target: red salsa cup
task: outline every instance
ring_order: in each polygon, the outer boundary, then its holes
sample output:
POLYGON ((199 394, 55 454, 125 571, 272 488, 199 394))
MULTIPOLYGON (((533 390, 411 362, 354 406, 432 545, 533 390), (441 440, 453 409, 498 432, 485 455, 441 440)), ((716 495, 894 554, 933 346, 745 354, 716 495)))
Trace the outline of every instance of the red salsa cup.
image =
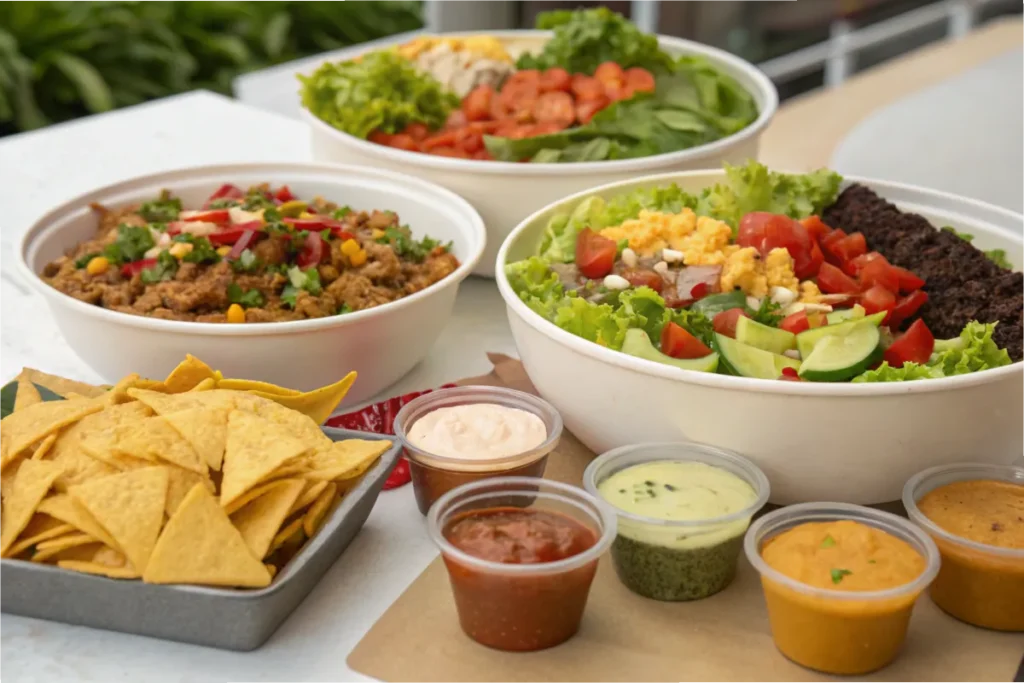
POLYGON ((511 389, 487 386, 463 386, 439 390, 419 397, 402 407, 394 421, 394 433, 403 442, 405 455, 408 459, 413 487, 419 510, 425 515, 436 500, 449 491, 464 484, 500 476, 542 477, 548 456, 558 444, 563 426, 561 417, 552 405, 535 395, 511 389), (417 420, 437 409, 461 405, 482 403, 493 404, 529 412, 539 417, 544 424, 547 435, 545 441, 533 449, 509 456, 489 459, 462 459, 429 453, 410 443, 408 433, 417 420))
POLYGON ((599 559, 616 535, 615 513, 581 489, 557 482, 529 477, 500 477, 467 484, 446 493, 430 509, 427 520, 430 536, 439 547, 449 575, 461 627, 470 638, 486 646, 505 651, 535 651, 562 644, 578 631, 599 559))

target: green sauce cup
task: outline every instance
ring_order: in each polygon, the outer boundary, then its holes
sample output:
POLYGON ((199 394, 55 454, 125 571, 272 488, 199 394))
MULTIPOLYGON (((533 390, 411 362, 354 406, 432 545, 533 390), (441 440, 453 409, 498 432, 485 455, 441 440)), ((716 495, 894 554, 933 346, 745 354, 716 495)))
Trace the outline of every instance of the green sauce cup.
POLYGON ((630 590, 642 596, 661 601, 684 601, 701 599, 723 590, 734 578, 744 535, 754 514, 765 505, 769 496, 769 483, 763 472, 750 461, 736 454, 707 445, 689 442, 638 444, 611 450, 591 462, 584 474, 585 489, 616 512, 618 521, 617 536, 611 547, 611 554, 619 578, 630 590), (704 463, 736 477, 749 485, 754 491, 750 504, 727 515, 682 521, 641 516, 612 505, 600 492, 601 483, 616 473, 631 467, 654 462, 704 463))

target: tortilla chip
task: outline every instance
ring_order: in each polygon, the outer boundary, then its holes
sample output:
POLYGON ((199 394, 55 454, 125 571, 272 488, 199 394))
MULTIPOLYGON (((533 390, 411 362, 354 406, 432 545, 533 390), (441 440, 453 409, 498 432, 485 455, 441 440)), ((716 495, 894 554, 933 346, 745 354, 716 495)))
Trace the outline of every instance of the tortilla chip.
POLYGON ((158 391, 135 388, 131 388, 127 392, 129 396, 146 405, 158 415, 163 415, 196 407, 201 407, 202 403, 196 400, 196 396, 189 394, 169 394, 158 391))
POLYGON ((32 460, 42 460, 52 448, 57 439, 58 434, 54 433, 43 439, 35 448, 31 457, 32 460))
POLYGON ((87 510, 115 541, 117 549, 123 552, 132 564, 144 571, 162 526, 169 482, 168 468, 157 466, 138 469, 93 480, 71 488, 69 494, 87 510))
POLYGON ((200 360, 187 353, 185 360, 172 370, 163 383, 168 393, 173 394, 187 392, 205 379, 217 379, 214 371, 207 365, 200 360))
POLYGON ((274 565, 269 563, 265 563, 264 565, 270 575, 272 579, 276 576, 277 571, 277 567, 274 565))
POLYGON ((274 537, 268 555, 275 551, 295 536, 302 533, 303 518, 299 517, 291 522, 274 537))
POLYGON ((68 569, 85 573, 100 575, 115 579, 136 579, 141 576, 134 568, 128 567, 111 567, 93 562, 77 560, 61 560, 57 562, 57 566, 64 569, 68 569))
POLYGON ((129 389, 137 387, 143 378, 138 373, 132 373, 118 381, 110 391, 107 396, 107 400, 110 405, 128 403, 134 400, 126 393, 129 389))
POLYGON ((361 475, 386 451, 391 447, 392 442, 384 440, 372 440, 351 439, 343 441, 333 442, 329 448, 319 450, 306 454, 300 459, 300 463, 306 467, 304 477, 315 480, 326 481, 351 479, 361 475))
POLYGON ((233 500, 229 505, 221 505, 229 516, 257 498, 276 487, 278 480, 258 484, 233 500))
POLYGON ((305 442, 310 449, 316 449, 329 446, 332 442, 330 438, 325 435, 319 425, 306 415, 269 400, 249 393, 239 395, 239 409, 246 409, 242 404, 245 400, 251 401, 252 412, 281 426, 293 436, 305 442))
POLYGON ((66 426, 74 423, 92 413, 100 411, 104 406, 100 400, 80 401, 59 400, 38 403, 12 413, 0 422, 0 428, 8 434, 7 450, 0 458, 0 466, 6 465, 20 454, 22 450, 66 426))
MULTIPOLYGON (((86 533, 69 533, 67 535, 45 541, 36 546, 36 552, 32 554, 32 562, 43 562, 62 553, 73 548, 79 548, 83 546, 90 546, 96 544, 96 540, 86 533)), ((87 555, 91 557, 93 552, 90 547, 87 555)))
POLYGON ((222 506, 227 506, 277 468, 303 454, 308 448, 307 444, 289 435, 285 430, 250 413, 236 410, 229 414, 227 441, 223 467, 220 501, 222 506))
POLYGON ((45 373, 35 369, 25 367, 15 379, 19 381, 24 380, 48 389, 58 395, 67 397, 68 394, 73 392, 91 398, 102 396, 108 391, 108 387, 93 385, 45 373))
POLYGON ((143 418, 130 428, 121 431, 113 449, 123 454, 156 462, 168 462, 201 475, 207 475, 207 466, 189 442, 161 416, 143 418))
POLYGON ((316 481, 308 480, 304 489, 289 511, 290 515, 311 505, 327 487, 330 482, 324 481, 316 481))
POLYGON ((193 448, 210 469, 217 470, 221 469, 226 444, 228 411, 224 409, 194 408, 169 414, 162 416, 193 448))
POLYGON ((334 483, 328 485, 311 506, 302 519, 302 524, 303 530, 307 537, 313 537, 322 523, 324 518, 336 499, 337 487, 334 483))
POLYGON ((122 553, 108 546, 103 546, 96 551, 90 561, 109 567, 126 567, 134 569, 122 553))
POLYGON ((217 388, 217 380, 211 377, 203 380, 187 391, 191 392, 207 391, 217 388))
POLYGON ((87 534, 113 548, 119 547, 112 537, 86 509, 68 494, 58 494, 44 499, 37 508, 39 512, 71 525, 76 529, 87 534))
POLYGON ((36 513, 19 537, 17 542, 12 545, 8 552, 9 557, 16 557, 26 550, 44 541, 75 532, 74 527, 44 514, 36 513))
POLYGON ((265 557, 275 536, 287 517, 290 509, 304 488, 304 482, 300 479, 286 479, 274 482, 270 489, 231 515, 230 519, 256 557, 261 559, 265 557))
POLYGON ((37 388, 32 382, 25 380, 19 380, 17 383, 17 389, 13 411, 16 412, 32 405, 42 402, 42 398, 37 388))
POLYGON ((202 485, 196 485, 186 496, 164 529, 143 572, 143 580, 150 583, 192 583, 238 587, 264 587, 270 583, 271 577, 261 561, 254 556, 240 533, 217 502, 202 485))
POLYGON ((165 510, 168 517, 172 516, 186 495, 197 483, 201 483, 211 494, 215 494, 215 488, 213 483, 208 477, 177 467, 166 465, 169 477, 169 482, 165 510))
POLYGON ((2 504, 3 515, 0 519, 0 556, 6 556, 7 551, 30 522, 38 506, 62 471, 61 467, 53 462, 27 460, 22 462, 11 484, 11 490, 2 504))
POLYGON ((318 425, 327 420, 344 398, 357 376, 356 372, 350 372, 347 376, 334 384, 297 395, 287 395, 256 390, 250 392, 255 395, 272 400, 283 406, 300 412, 308 416, 318 425))
POLYGON ((300 396, 302 392, 259 381, 238 379, 221 379, 216 383, 218 388, 240 391, 258 391, 267 394, 289 396, 300 396))

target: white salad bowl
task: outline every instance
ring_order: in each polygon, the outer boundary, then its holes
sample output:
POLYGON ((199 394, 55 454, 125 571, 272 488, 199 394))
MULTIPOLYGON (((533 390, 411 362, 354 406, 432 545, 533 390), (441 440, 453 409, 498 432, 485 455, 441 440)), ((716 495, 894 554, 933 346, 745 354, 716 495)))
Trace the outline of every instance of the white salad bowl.
MULTIPOLYGON (((720 167, 723 162, 738 163, 757 158, 760 137, 775 114, 778 106, 777 90, 769 78, 752 64, 719 49, 684 39, 660 36, 659 45, 670 55, 698 55, 704 57, 717 69, 731 76, 751 94, 759 110, 759 117, 743 130, 714 142, 685 150, 636 159, 572 163, 524 163, 457 159, 395 149, 360 139, 334 128, 303 108, 302 113, 310 128, 313 159, 335 162, 360 164, 410 173, 440 184, 468 200, 480 213, 487 227, 489 246, 474 273, 494 277, 494 260, 499 246, 515 225, 541 207, 587 188, 657 172, 720 167)), ((540 48, 553 34, 548 31, 520 31, 440 33, 445 37, 486 34, 499 39, 513 56, 540 48)))
POLYGON ((359 375, 343 405, 364 402, 401 378, 425 356, 451 316, 459 285, 478 264, 487 238, 480 215, 464 200, 437 185, 389 171, 347 166, 309 163, 242 163, 190 168, 140 177, 91 191, 51 210, 28 229, 20 244, 18 266, 22 277, 47 303, 67 343, 76 354, 106 380, 112 382, 133 372, 160 379, 191 353, 228 377, 256 379, 299 390, 308 390, 335 382, 354 369, 359 375), (122 313, 82 302, 49 286, 38 275, 46 264, 95 234, 98 219, 88 206, 93 202, 115 207, 137 203, 158 195, 165 188, 181 197, 185 206, 199 206, 216 188, 226 181, 245 187, 261 183, 287 185, 300 199, 317 196, 357 210, 393 210, 418 238, 427 235, 452 244, 452 250, 462 264, 454 273, 418 293, 374 308, 333 317, 284 322, 239 324, 172 321, 122 313))
MULTIPOLYGON (((513 230, 500 249, 496 263, 498 287, 505 302, 513 336, 528 375, 542 397, 559 409, 566 427, 596 453, 639 442, 686 440, 711 444, 748 456, 765 472, 771 483, 773 504, 786 504, 822 500, 871 505, 900 499, 903 484, 917 471, 952 462, 1010 463, 1023 457, 1022 418, 1024 411, 1024 363, 949 378, 891 383, 802 383, 746 378, 679 369, 611 350, 567 332, 532 311, 514 292, 504 274, 504 265, 533 255, 552 214, 565 212, 587 196, 598 195, 606 198, 639 189, 676 183, 692 193, 725 179, 721 170, 658 175, 599 187, 573 196, 534 213, 513 230)), ((1004 248, 1017 269, 1022 263, 1024 216, 994 206, 940 192, 893 183, 847 177, 844 183, 861 182, 903 210, 919 213, 933 223, 976 235, 973 243, 981 249, 1004 248)))

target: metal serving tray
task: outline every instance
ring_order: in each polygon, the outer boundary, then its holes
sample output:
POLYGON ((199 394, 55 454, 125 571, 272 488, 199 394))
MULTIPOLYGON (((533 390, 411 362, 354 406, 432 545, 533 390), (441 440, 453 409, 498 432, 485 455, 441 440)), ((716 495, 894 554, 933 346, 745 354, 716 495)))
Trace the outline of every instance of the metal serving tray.
POLYGON ((20 560, 4 559, 0 562, 0 608, 2 612, 219 648, 246 651, 260 647, 303 600, 362 528, 400 454, 400 445, 393 437, 326 427, 322 430, 334 441, 352 438, 396 441, 347 495, 312 540, 277 574, 270 585, 262 589, 226 589, 184 585, 156 585, 134 580, 117 580, 20 560))

